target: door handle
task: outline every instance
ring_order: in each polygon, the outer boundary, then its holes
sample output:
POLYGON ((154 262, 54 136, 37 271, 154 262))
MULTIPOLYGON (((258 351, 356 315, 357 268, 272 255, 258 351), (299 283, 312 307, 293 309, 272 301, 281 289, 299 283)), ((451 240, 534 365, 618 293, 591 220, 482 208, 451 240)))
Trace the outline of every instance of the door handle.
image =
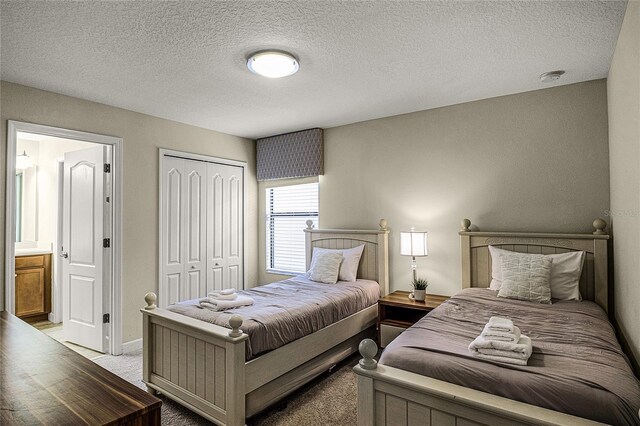
POLYGON ((196 267, 197 266, 193 265, 192 264, 191 269, 196 269, 196 267))
POLYGON ((62 258, 68 258, 68 252, 63 252, 65 251, 61 252, 60 252, 59 256, 62 258))

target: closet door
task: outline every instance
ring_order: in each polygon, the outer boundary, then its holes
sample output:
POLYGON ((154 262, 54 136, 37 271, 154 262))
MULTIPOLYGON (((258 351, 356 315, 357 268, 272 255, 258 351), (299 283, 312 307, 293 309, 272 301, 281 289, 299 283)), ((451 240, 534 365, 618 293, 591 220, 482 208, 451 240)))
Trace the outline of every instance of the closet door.
POLYGON ((216 163, 209 163, 207 173, 207 291, 225 288, 244 289, 244 168, 240 167, 216 163))
POLYGON ((160 306, 164 307, 175 302, 206 296, 206 185, 207 163, 166 156, 163 161, 162 180, 162 219, 161 230, 162 234, 161 265, 160 306))

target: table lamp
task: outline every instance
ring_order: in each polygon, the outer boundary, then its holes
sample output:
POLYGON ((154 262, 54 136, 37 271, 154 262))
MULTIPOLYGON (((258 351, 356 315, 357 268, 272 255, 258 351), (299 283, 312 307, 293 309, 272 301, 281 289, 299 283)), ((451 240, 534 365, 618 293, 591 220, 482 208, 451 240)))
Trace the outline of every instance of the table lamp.
POLYGON ((412 256, 411 268, 413 272, 413 279, 416 280, 417 276, 417 270, 416 257, 428 256, 427 243, 427 232, 423 232, 417 231, 412 227, 410 232, 400 232, 401 255, 412 256))

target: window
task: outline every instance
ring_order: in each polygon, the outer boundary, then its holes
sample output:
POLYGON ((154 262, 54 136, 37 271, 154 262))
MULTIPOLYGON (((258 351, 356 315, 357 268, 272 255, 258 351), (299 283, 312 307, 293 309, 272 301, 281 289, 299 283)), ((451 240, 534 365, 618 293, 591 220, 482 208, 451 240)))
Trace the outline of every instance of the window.
POLYGON ((293 274, 304 273, 306 269, 305 256, 305 235, 303 231, 306 227, 306 220, 314 221, 314 226, 318 227, 318 183, 303 184, 270 188, 266 188, 266 264, 267 270, 293 274))

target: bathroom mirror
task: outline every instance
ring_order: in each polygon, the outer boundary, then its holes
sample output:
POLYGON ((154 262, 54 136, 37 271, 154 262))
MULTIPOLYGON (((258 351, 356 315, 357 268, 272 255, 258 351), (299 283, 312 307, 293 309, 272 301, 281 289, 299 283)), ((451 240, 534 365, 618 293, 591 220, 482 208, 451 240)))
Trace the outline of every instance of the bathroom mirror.
POLYGON ((38 237, 37 214, 37 203, 38 181, 37 177, 38 169, 37 165, 33 164, 28 167, 23 169, 17 168, 16 171, 15 187, 16 191, 16 207, 15 211, 16 217, 16 243, 26 248, 32 243, 34 247, 38 237))

